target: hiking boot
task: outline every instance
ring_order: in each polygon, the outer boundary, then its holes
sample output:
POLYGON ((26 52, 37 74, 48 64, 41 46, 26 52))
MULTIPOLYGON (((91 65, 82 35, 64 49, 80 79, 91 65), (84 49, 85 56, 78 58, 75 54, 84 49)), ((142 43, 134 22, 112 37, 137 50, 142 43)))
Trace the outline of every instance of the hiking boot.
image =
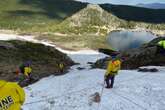
POLYGON ((109 86, 104 87, 108 89, 112 87, 109 86))
POLYGON ((109 88, 113 88, 113 86, 111 84, 109 88))

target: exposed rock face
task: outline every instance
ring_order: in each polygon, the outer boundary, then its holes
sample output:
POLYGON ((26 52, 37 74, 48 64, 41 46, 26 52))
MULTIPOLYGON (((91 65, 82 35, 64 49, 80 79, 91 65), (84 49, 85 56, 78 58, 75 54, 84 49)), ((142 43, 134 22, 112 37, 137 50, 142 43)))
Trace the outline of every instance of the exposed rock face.
POLYGON ((69 17, 60 24, 61 27, 65 27, 67 30, 69 27, 69 30, 74 30, 74 33, 94 33, 104 35, 106 35, 113 30, 115 30, 119 28, 120 26, 125 24, 125 21, 117 17, 101 8, 99 5, 89 4, 88 3, 87 7, 81 10, 74 14, 70 17, 69 17))
POLYGON ((125 59, 122 64, 122 68, 127 69, 135 69, 142 66, 155 65, 165 65, 165 54, 164 54, 157 52, 158 48, 156 45, 157 45, 157 41, 158 43, 161 39, 165 39, 160 37, 161 38, 157 38, 153 40, 149 43, 140 47, 140 48, 129 50, 125 52, 121 52, 118 56, 125 59))
MULTIPOLYGON (((161 53, 157 52, 158 48, 156 45, 158 44, 156 43, 163 39, 165 39, 165 38, 161 37, 160 37, 158 38, 157 38, 153 40, 147 44, 144 45, 139 48, 133 49, 131 49, 127 51, 120 52, 117 56, 118 58, 123 59, 122 65, 122 69, 137 69, 137 68, 142 66, 157 65, 165 65, 165 53, 161 53)), ((98 60, 93 66, 93 67, 106 68, 107 62, 107 60, 110 60, 110 58, 103 58, 105 59, 98 60)))
MULTIPOLYGON (((15 77, 15 72, 19 65, 29 60, 32 61, 32 74, 36 74, 40 78, 48 76, 53 74, 54 75, 59 75, 60 67, 59 69, 59 64, 62 63, 64 64, 64 74, 69 68, 69 67, 73 65, 75 63, 65 54, 64 54, 52 47, 46 46, 42 44, 38 44, 22 41, 15 40, 13 41, 0 41, 0 79, 9 80, 9 81, 13 81, 15 77)), ((62 72, 61 74, 63 74, 62 72)))

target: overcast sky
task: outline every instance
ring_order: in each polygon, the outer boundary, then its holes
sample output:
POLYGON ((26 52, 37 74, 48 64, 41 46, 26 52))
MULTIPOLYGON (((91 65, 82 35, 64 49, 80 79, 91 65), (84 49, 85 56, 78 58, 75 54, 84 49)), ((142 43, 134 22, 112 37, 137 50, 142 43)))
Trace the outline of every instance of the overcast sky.
POLYGON ((109 3, 118 4, 122 4, 135 5, 139 3, 165 3, 165 0, 78 0, 76 1, 80 1, 92 3, 96 4, 97 3, 109 3))

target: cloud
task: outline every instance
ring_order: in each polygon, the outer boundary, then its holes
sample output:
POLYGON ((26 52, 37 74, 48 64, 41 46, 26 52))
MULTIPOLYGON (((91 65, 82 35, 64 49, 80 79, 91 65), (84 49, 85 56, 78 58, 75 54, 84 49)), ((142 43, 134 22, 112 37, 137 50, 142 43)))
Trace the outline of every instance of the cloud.
POLYGON ((117 32, 119 31, 115 32, 110 33, 110 34, 107 40, 108 44, 115 50, 119 50, 122 51, 132 48, 136 48, 142 45, 143 44, 148 42, 157 37, 155 37, 155 36, 150 33, 143 31, 145 32, 138 32, 122 31, 117 32))

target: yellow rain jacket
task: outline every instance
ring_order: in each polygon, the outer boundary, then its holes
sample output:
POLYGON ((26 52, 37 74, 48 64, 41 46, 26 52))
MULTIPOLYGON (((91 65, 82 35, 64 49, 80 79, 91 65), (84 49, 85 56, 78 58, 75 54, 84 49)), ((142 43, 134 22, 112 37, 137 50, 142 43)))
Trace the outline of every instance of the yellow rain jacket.
POLYGON ((106 71, 105 76, 112 75, 117 75, 117 74, 120 69, 121 65, 121 61, 120 60, 117 60, 113 61, 109 61, 108 66, 106 71))
POLYGON ((165 40, 162 40, 158 42, 158 45, 163 47, 165 50, 165 40))
POLYGON ((24 70, 24 75, 28 77, 29 77, 29 75, 32 71, 31 67, 25 67, 24 70))
POLYGON ((64 68, 64 64, 60 63, 59 65, 60 69, 63 69, 64 68))
POLYGON ((21 110, 21 105, 24 103, 25 99, 25 93, 23 89, 16 83, 8 82, 0 80, 0 110, 21 110))

